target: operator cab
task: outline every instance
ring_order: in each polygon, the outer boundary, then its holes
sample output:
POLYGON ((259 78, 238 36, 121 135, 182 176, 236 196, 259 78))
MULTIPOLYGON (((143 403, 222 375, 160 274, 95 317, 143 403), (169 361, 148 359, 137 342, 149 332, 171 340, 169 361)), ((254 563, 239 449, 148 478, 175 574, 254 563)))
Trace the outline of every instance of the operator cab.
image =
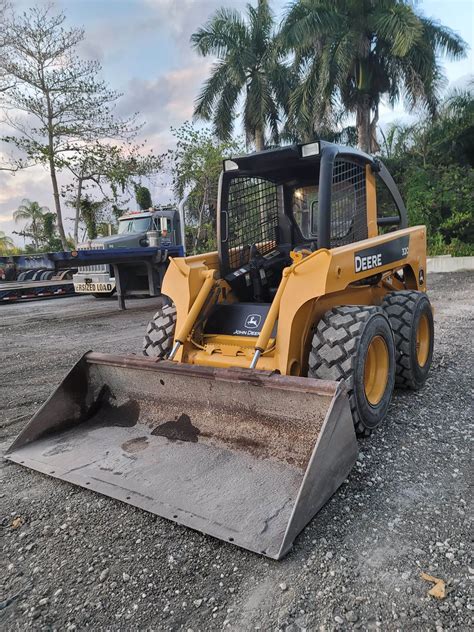
POLYGON ((218 212, 219 255, 222 274, 240 301, 271 303, 281 279, 282 270, 291 263, 290 252, 295 250, 314 251, 320 248, 333 248, 366 239, 368 235, 367 210, 367 170, 378 175, 389 189, 395 203, 396 215, 388 218, 394 226, 402 229, 406 212, 396 187, 384 166, 372 157, 358 150, 321 141, 306 144, 291 145, 226 160, 220 182, 220 206, 218 212))
POLYGON ((118 234, 122 235, 131 234, 142 234, 140 241, 140 245, 145 246, 151 245, 166 248, 171 246, 182 245, 182 241, 181 220, 180 215, 176 208, 171 206, 152 208, 147 211, 138 211, 130 212, 120 218, 118 230, 118 234))

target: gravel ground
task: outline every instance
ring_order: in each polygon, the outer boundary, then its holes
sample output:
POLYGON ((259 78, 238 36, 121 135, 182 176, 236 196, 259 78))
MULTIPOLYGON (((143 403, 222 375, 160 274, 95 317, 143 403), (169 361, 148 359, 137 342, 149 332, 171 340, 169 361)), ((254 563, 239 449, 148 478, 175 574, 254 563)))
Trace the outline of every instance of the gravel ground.
MULTIPOLYGON (((474 277, 461 273, 430 276, 430 296, 435 307, 436 347, 431 377, 422 392, 396 392, 387 422, 368 439, 361 442, 359 459, 347 482, 297 539, 294 548, 284 560, 276 563, 125 505, 1 460, 2 483, 0 492, 3 544, 0 604, 0 625, 6 630, 82 630, 88 628, 114 630, 284 630, 288 632, 303 630, 469 630, 473 625, 469 586, 474 570, 469 568, 468 425, 473 416, 473 309, 474 277), (432 585, 420 578, 421 570, 447 581, 447 598, 438 600, 426 594, 432 585)), ((71 364, 87 349, 114 352, 139 351, 145 325, 157 304, 157 299, 131 300, 127 312, 117 312, 115 300, 97 302, 93 297, 78 297, 0 307, 1 400, 0 448, 3 452, 71 364)))

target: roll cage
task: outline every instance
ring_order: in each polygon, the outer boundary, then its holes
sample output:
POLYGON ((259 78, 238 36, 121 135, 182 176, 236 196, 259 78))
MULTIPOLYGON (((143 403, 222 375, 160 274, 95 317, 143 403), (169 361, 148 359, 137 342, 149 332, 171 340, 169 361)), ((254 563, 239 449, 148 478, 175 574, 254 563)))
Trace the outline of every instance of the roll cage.
POLYGON ((267 257, 275 250, 286 251, 295 246, 307 247, 314 249, 335 247, 367 238, 366 168, 377 175, 386 186, 398 214, 376 218, 380 227, 406 228, 407 224, 406 209, 394 181, 381 161, 356 149, 322 141, 312 143, 292 145, 225 160, 219 186, 218 214, 218 243, 221 265, 225 274, 237 269, 251 258, 251 248, 258 249, 260 255, 267 257), (316 187, 317 207, 316 230, 310 235, 304 235, 293 213, 294 193, 299 187, 316 187))

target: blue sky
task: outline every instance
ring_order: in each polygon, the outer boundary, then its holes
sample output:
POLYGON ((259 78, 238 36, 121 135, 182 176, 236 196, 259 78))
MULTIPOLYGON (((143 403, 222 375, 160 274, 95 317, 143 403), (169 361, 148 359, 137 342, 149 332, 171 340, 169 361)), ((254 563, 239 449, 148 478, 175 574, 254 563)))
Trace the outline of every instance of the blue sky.
MULTIPOLYGON (((140 135, 158 152, 163 151, 173 144, 170 126, 178 126, 192 115, 193 101, 209 71, 210 61, 198 57, 189 46, 190 35, 200 25, 221 5, 241 9, 245 7, 244 0, 57 0, 55 5, 66 12, 69 24, 84 27, 87 36, 80 49, 84 56, 100 60, 104 77, 111 86, 123 93, 118 110, 125 115, 138 110, 146 123, 140 135)), ((474 0, 427 0, 416 4, 420 12, 438 20, 460 34, 470 47, 467 58, 457 62, 443 62, 450 87, 465 84, 469 74, 474 72, 473 42, 474 38, 474 0)), ((15 227, 11 218, 13 212, 24 197, 38 200, 41 204, 53 207, 48 176, 42 168, 38 167, 13 176, 0 172, 0 229, 10 233, 15 227)), ((402 105, 394 109, 381 108, 381 125, 405 116, 402 105)), ((288 0, 274 0, 272 6, 278 20, 282 15, 288 0)), ((163 187, 155 186, 153 192, 155 201, 167 201, 169 194, 163 187)), ((24 0, 15 0, 14 5, 17 11, 27 8, 32 3, 24 0)))

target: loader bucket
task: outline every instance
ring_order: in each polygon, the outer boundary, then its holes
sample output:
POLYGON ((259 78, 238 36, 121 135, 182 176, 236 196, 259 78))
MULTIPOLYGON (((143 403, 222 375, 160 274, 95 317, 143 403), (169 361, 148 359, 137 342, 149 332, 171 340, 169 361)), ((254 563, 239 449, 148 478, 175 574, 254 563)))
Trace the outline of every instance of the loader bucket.
POLYGON ((278 559, 286 554, 298 534, 343 482, 354 464, 357 454, 357 445, 345 386, 335 382, 284 376, 245 369, 217 369, 142 358, 88 353, 73 368, 11 446, 5 458, 43 473, 117 499, 244 548, 278 559))

